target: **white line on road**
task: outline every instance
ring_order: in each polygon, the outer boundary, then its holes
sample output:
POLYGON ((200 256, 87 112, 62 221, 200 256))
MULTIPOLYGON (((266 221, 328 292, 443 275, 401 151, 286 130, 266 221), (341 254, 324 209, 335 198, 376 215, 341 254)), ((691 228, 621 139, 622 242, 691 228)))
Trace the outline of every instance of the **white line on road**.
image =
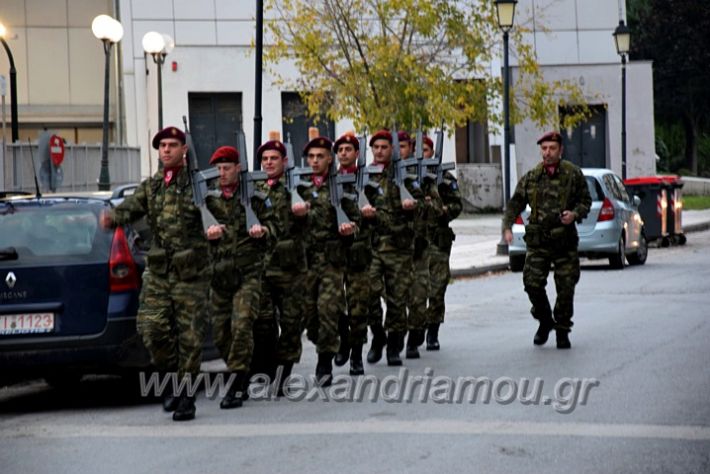
POLYGON ((31 437, 42 438, 104 437, 127 438, 223 438, 350 434, 379 434, 396 433, 401 434, 482 435, 545 436, 572 436, 610 438, 668 439, 694 441, 710 441, 710 427, 686 425, 607 424, 595 423, 543 423, 498 421, 470 422, 437 419, 413 421, 383 421, 371 419, 362 421, 343 422, 237 424, 187 424, 118 426, 101 424, 77 425, 26 425, 0 431, 0 439, 31 437))

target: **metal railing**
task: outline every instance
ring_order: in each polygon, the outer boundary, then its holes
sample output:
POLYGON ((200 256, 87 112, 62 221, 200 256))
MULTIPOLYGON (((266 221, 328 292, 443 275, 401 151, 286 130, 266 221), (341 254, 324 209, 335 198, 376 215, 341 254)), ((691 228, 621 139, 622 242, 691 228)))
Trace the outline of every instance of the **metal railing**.
MULTIPOLYGON (((22 143, 6 144, 3 150, 0 141, 0 159, 2 159, 0 171, 0 190, 12 191, 34 191, 35 187, 31 158, 34 158, 34 163, 40 187, 43 192, 50 192, 50 163, 42 160, 37 143, 22 143)), ((100 171, 101 151, 101 144, 66 144, 64 159, 56 176, 55 192, 80 191, 98 191, 98 180, 100 171)), ((109 170, 111 187, 140 182, 141 178, 140 161, 140 151, 139 147, 109 146, 109 170)))

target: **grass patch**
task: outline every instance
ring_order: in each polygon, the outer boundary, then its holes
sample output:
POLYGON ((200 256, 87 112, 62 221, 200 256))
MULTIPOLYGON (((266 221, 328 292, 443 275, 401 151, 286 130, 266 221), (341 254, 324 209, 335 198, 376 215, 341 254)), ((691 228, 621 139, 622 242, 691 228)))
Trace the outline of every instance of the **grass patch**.
POLYGON ((701 210, 710 209, 710 196, 700 196, 688 195, 683 197, 683 208, 686 210, 701 210))

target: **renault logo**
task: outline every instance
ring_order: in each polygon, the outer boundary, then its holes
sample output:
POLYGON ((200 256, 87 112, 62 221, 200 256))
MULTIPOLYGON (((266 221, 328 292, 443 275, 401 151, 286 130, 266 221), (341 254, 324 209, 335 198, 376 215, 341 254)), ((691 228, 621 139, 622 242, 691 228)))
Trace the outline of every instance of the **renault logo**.
POLYGON ((17 280, 15 275, 13 272, 9 272, 6 277, 5 281, 8 287, 11 289, 13 288, 17 280))

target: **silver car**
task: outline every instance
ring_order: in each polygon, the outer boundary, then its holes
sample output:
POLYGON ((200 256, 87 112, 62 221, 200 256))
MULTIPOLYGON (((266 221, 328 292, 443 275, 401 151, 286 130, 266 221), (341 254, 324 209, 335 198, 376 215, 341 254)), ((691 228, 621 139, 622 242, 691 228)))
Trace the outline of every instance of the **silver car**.
MULTIPOLYGON (((607 258, 612 269, 623 269, 627 262, 632 265, 641 265, 646 262, 648 250, 643 224, 638 208, 641 201, 638 196, 630 197, 621 179, 609 169, 582 168, 593 202, 588 216, 580 223, 576 224, 579 237, 578 255, 591 259, 607 258)), ((529 207, 517 218, 512 228, 513 240, 509 247, 509 262, 512 271, 522 271, 525 262, 526 246, 523 238, 530 211, 529 207)))

